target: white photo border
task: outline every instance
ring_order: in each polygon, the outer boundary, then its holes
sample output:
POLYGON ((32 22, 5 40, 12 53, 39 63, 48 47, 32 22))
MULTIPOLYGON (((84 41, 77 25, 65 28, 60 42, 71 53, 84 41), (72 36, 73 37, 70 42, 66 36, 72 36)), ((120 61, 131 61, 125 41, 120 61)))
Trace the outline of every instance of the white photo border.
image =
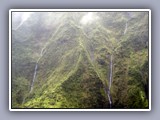
POLYGON ((151 10, 149 9, 10 9, 9 12, 9 110, 12 111, 151 111, 151 10), (148 24, 149 30, 149 57, 148 55, 149 59, 149 108, 147 109, 93 109, 95 108, 91 109, 67 109, 69 108, 64 109, 58 108, 60 109, 55 108, 51 109, 46 108, 34 108, 30 109, 26 108, 12 108, 11 103, 12 100, 11 95, 11 77, 12 79, 11 72, 12 72, 11 69, 12 59, 11 57, 12 53, 11 49, 12 43, 12 12, 84 12, 82 11, 87 12, 120 12, 126 12, 130 11, 131 12, 148 12, 149 16, 149 26, 148 24))

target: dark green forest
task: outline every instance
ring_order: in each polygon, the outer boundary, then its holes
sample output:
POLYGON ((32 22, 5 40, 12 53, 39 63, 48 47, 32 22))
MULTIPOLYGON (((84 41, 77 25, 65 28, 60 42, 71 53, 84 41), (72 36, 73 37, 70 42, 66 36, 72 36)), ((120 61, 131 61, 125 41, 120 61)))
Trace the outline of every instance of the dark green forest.
POLYGON ((11 68, 12 72, 11 81, 11 107, 14 108, 87 108, 118 109, 149 109, 149 37, 149 12, 12 12, 12 47, 11 51, 12 57, 12 64, 11 68))

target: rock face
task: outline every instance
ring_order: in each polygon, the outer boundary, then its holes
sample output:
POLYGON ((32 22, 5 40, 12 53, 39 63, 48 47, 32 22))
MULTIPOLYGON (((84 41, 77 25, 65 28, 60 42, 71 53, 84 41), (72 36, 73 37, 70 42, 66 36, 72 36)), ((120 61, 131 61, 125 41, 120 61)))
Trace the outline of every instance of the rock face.
POLYGON ((12 29, 12 108, 108 108, 106 109, 115 108, 148 108, 149 92, 149 78, 148 43, 149 39, 148 32, 148 12, 34 12, 29 14, 27 18, 23 19, 24 13, 21 16, 21 21, 16 19, 21 15, 13 16, 12 23, 13 28, 12 29))

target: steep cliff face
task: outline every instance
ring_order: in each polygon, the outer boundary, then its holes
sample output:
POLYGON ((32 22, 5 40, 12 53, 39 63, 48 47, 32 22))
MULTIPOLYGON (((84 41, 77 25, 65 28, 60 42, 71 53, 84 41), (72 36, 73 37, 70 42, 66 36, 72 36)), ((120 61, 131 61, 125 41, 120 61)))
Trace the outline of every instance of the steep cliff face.
POLYGON ((148 12, 65 12, 32 12, 24 21, 21 17, 21 21, 16 20, 16 15, 13 14, 12 26, 12 108, 148 108, 148 61, 148 12))

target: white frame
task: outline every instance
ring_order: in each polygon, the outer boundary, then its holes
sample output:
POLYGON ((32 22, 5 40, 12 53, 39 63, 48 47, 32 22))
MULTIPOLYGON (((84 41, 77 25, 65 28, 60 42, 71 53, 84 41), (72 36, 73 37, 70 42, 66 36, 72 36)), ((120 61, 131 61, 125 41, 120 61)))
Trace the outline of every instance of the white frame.
POLYGON ((149 9, 10 9, 9 12, 9 110, 12 111, 150 111, 151 109, 151 10, 149 9), (85 11, 93 11, 98 12, 102 11, 105 12, 112 11, 114 12, 119 11, 123 12, 128 11, 130 11, 137 12, 135 11, 142 12, 144 11, 149 12, 149 109, 53 109, 55 108, 51 109, 26 109, 28 108, 20 109, 12 109, 11 106, 11 75, 11 46, 12 42, 11 37, 11 30, 12 32, 11 25, 11 18, 12 12, 16 12, 17 11, 24 11, 24 12, 28 11, 32 12, 33 11, 37 12, 40 11, 45 11, 43 12, 51 11, 55 12, 57 11, 70 12, 74 11, 78 12, 85 11))

